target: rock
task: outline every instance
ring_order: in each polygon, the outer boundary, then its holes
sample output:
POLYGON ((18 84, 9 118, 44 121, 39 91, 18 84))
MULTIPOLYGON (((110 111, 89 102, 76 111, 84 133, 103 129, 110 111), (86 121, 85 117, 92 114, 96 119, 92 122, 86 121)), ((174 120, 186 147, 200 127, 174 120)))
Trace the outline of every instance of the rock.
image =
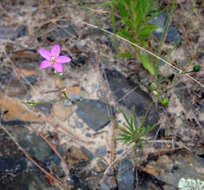
POLYGON ((0 157, 0 173, 11 173, 15 174, 24 170, 27 168, 27 163, 26 159, 22 157, 23 158, 10 158, 0 157))
POLYGON ((18 149, 16 145, 6 133, 1 129, 0 130, 0 145, 1 143, 0 150, 0 157, 11 158, 9 157, 18 158, 20 159, 24 157, 23 152, 18 149))
POLYGON ((186 85, 185 83, 181 82, 179 83, 175 86, 175 91, 176 95, 179 99, 181 103, 184 107, 185 108, 187 109, 185 110, 191 110, 192 106, 191 99, 192 101, 192 94, 188 91, 188 87, 186 85), (184 88, 185 86, 187 87, 185 88, 184 88))
POLYGON ((29 130, 23 126, 14 126, 16 127, 11 126, 7 126, 7 128, 15 138, 19 144, 23 147, 26 152, 30 154, 30 156, 35 158, 39 161, 49 164, 51 158, 54 153, 53 152, 45 141, 39 136, 34 133, 31 133, 30 130, 29 130))
MULTIPOLYGON (((0 151, 0 189, 23 190, 31 189, 36 190, 52 190, 53 188, 48 182, 44 174, 29 161, 22 152, 4 131, 0 128, 0 144, 1 142, 0 151)), ((7 130, 13 135, 16 140, 29 154, 33 158, 38 162, 45 168, 50 168, 58 177, 63 176, 63 169, 58 165, 56 166, 55 160, 53 154, 56 155, 50 149, 48 145, 38 136, 32 133, 26 128, 18 125, 14 127, 12 126, 6 126, 7 130)), ((56 187, 54 187, 55 190, 60 190, 56 187)))
MULTIPOLYGON (((115 70, 105 69, 105 73, 111 90, 114 97, 120 106, 124 107, 131 112, 134 106, 136 113, 138 119, 139 116, 140 121, 145 114, 151 104, 152 104, 152 106, 145 120, 145 126, 152 126, 157 123, 157 122, 159 118, 158 112, 152 101, 151 97, 145 92, 136 84, 131 81, 126 79, 121 73, 115 70)), ((150 134, 155 135, 157 131, 157 127, 155 127, 150 133, 150 134)))
POLYGON ((52 105, 51 103, 46 103, 48 104, 39 104, 34 107, 38 109, 39 109, 39 110, 48 115, 51 113, 52 105))
POLYGON ((97 157, 102 157, 106 156, 107 152, 107 149, 105 145, 103 146, 102 146, 96 149, 94 154, 96 158, 97 157))
POLYGON ((59 167, 59 163, 58 165, 54 162, 56 161, 51 161, 49 165, 49 169, 51 169, 51 170, 58 178, 62 178, 65 177, 65 173, 63 169, 61 168, 63 167, 59 167))
POLYGON ((117 188, 117 184, 116 179, 112 176, 110 177, 109 175, 105 181, 101 183, 101 190, 116 190, 117 188))
POLYGON ((81 149, 82 152, 87 156, 89 160, 92 160, 93 159, 93 155, 92 154, 86 147, 82 146, 81 149))
MULTIPOLYGON (((85 176, 83 174, 83 176, 77 171, 71 168, 70 171, 69 175, 70 177, 70 182, 69 180, 68 184, 74 186, 74 189, 82 189, 87 190, 91 190, 94 188, 90 188, 86 181, 85 177, 87 176, 85 176)), ((86 177, 90 177, 90 175, 88 176, 86 177)))
POLYGON ((89 127, 95 131, 97 131, 101 129, 106 126, 109 122, 110 121, 108 116, 107 109, 107 105, 101 101, 100 100, 86 99, 82 99, 80 102, 80 106, 78 103, 77 106, 76 112, 79 118, 80 117, 89 127))
POLYGON ((18 175, 13 179, 7 180, 7 182, 3 182, 2 186, 3 188, 1 189, 10 190, 26 190, 30 189, 35 190, 60 190, 59 188, 55 186, 53 187, 51 186, 46 178, 42 172, 26 172, 26 171, 18 175))
MULTIPOLYGON (((163 31, 164 32, 166 21, 167 23, 167 18, 168 16, 166 12, 164 12, 164 13, 156 17, 151 20, 147 21, 150 23, 148 24, 152 24, 159 27, 158 28, 158 29, 153 32, 153 33, 157 38, 161 39, 162 35, 163 31)), ((176 42, 181 40, 181 39, 180 35, 178 31, 174 26, 170 25, 170 26, 167 33, 166 40, 166 41, 171 42, 176 42)))
POLYGON ((40 57, 36 50, 37 49, 23 49, 21 50, 20 50, 13 52, 11 56, 11 60, 15 63, 16 66, 21 69, 27 69, 25 70, 35 71, 38 66, 39 68, 40 62, 40 57))
POLYGON ((181 150, 181 151, 173 153, 170 155, 166 155, 160 156, 157 158, 149 162, 142 170, 154 176, 158 179, 166 183, 175 187, 178 187, 178 183, 181 178, 190 179, 192 179, 204 181, 204 160, 203 158, 192 155, 192 153, 185 151, 181 150))
POLYGON ((129 160, 125 159, 120 162, 119 170, 117 175, 118 189, 121 190, 134 190, 135 188, 135 183, 134 168, 132 164, 129 160))
POLYGON ((10 96, 11 97, 16 97, 23 96, 27 94, 28 88, 27 86, 22 83, 24 82, 19 81, 17 78, 13 77, 11 77, 10 80, 7 80, 8 84, 5 88, 9 90, 6 91, 6 95, 10 96))
POLYGON ((80 49, 84 48, 87 43, 87 39, 85 39, 78 41, 76 44, 77 48, 80 49))
POLYGON ((70 163, 74 165, 75 164, 83 163, 84 162, 88 162, 90 157, 91 153, 87 151, 83 151, 88 149, 82 148, 83 147, 79 148, 75 146, 73 146, 69 148, 68 153, 68 163, 70 163))
POLYGON ((44 39, 49 39, 49 41, 53 42, 57 42, 68 39, 73 38, 78 38, 79 35, 78 34, 75 28, 70 22, 58 21, 57 22, 58 27, 55 26, 57 25, 50 25, 47 27, 46 27, 45 31, 41 32, 39 37, 37 38, 44 39), (41 35, 42 34, 44 35, 41 35))
MULTIPOLYGON (((65 175, 63 170, 59 165, 61 161, 56 154, 52 151, 48 145, 40 136, 35 134, 36 133, 30 133, 30 131, 26 128, 22 126, 15 126, 15 127, 12 131, 13 126, 7 126, 7 128, 10 132, 15 138, 22 148, 33 158, 35 158, 35 160, 39 162, 45 167, 49 167, 49 168, 54 170, 58 176, 60 176, 65 175)), ((30 168, 32 171, 35 167, 39 172, 39 169, 32 165, 30 168)), ((62 156, 63 155, 63 151, 61 148, 59 152, 62 156)))
POLYGON ((72 107, 63 105, 64 104, 60 104, 56 103, 57 104, 53 104, 52 109, 52 116, 55 117, 60 120, 64 121, 68 119, 69 119, 69 118, 73 113, 72 107))
POLYGON ((17 78, 13 76, 12 71, 12 69, 8 67, 0 67, 0 89, 2 92, 6 92, 6 95, 13 97, 21 96, 26 94, 27 91, 27 87, 23 85, 23 83, 17 79, 17 78))
POLYGON ((0 39, 7 39, 14 40, 15 38, 19 38, 24 36, 26 35, 27 27, 23 25, 21 26, 0 26, 0 39))
POLYGON ((200 107, 200 112, 204 113, 204 102, 200 107))
POLYGON ((96 172, 101 173, 99 172, 104 172, 107 167, 108 167, 107 164, 102 161, 103 160, 98 159, 97 162, 96 160, 92 166, 93 170, 96 172))
POLYGON ((34 85, 36 83, 37 79, 35 75, 31 75, 26 77, 22 79, 21 78, 21 83, 23 83, 23 85, 27 86, 29 89, 30 85, 34 85))

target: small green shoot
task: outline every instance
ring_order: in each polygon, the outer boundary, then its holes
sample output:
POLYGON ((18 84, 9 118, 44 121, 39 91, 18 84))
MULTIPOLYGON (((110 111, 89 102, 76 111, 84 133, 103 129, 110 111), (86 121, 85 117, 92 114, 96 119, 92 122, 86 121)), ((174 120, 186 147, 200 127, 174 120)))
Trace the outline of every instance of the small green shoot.
MULTIPOLYGON (((153 13, 152 15, 153 12, 155 16, 155 10, 156 10, 153 5, 153 0, 136 0, 138 1, 132 0, 112 0, 112 7, 114 7, 114 9, 112 9, 112 15, 116 14, 115 8, 117 8, 118 12, 120 16, 120 22, 121 26, 118 31, 118 33, 120 36, 125 38, 134 43, 136 43, 143 47, 148 47, 148 41, 151 38, 152 34, 158 27, 148 23, 148 19, 152 19, 153 13)), ((155 75, 155 69, 149 55, 147 54, 142 53, 139 49, 134 47, 136 51, 136 53, 138 57, 145 69, 149 71, 152 75, 155 75)), ((132 55, 128 52, 123 52, 116 57, 121 58, 131 58, 136 56, 132 55)), ((112 18, 113 25, 115 25, 115 18, 113 15, 112 18)), ((116 26, 112 27, 115 28, 116 26)))
POLYGON ((121 110, 121 112, 125 120, 125 123, 123 127, 119 126, 118 127, 118 128, 120 131, 119 137, 114 140, 119 141, 121 141, 126 145, 134 144, 133 149, 134 150, 135 150, 139 147, 143 147, 145 143, 148 143, 148 141, 143 138, 156 126, 151 127, 147 126, 145 126, 145 120, 146 116, 147 115, 143 116, 142 121, 140 126, 139 127, 137 121, 136 116, 136 112, 134 107, 133 109, 130 117, 129 119, 123 110, 121 110))

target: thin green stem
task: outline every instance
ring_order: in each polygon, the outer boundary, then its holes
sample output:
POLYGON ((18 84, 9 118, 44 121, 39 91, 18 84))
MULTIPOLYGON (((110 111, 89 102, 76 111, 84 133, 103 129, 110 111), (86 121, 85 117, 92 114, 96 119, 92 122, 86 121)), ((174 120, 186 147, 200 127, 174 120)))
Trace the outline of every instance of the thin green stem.
POLYGON ((67 96, 66 92, 63 90, 62 92, 65 98, 66 99, 72 102, 73 103, 85 108, 86 109, 87 109, 92 112, 100 116, 100 117, 107 118, 105 119, 109 118, 107 117, 103 114, 99 112, 98 112, 94 109, 89 106, 83 104, 74 100, 73 100, 67 96))
MULTIPOLYGON (((165 41, 168 31, 169 26, 170 26, 173 14, 174 9, 175 11, 177 0, 173 0, 172 6, 171 6, 169 15, 168 16, 167 20, 165 24, 164 31, 162 34, 159 45, 158 50, 158 51, 157 55, 160 56, 161 54, 162 47, 165 41)), ((156 71, 157 81, 156 81, 158 84, 158 80, 159 66, 159 61, 157 58, 156 63, 156 71)))
POLYGON ((34 106, 42 104, 47 104, 59 102, 65 100, 65 98, 60 98, 62 99, 48 101, 32 102, 34 101, 24 101, 24 104, 27 104, 31 106, 34 106))
POLYGON ((193 3, 193 5, 189 16, 187 22, 186 27, 188 27, 191 21, 193 13, 194 13, 194 10, 196 6, 196 1, 198 0, 194 0, 193 3))
POLYGON ((112 21, 112 25, 113 33, 116 33, 116 13, 115 4, 115 0, 113 0, 111 1, 112 15, 111 14, 112 21))

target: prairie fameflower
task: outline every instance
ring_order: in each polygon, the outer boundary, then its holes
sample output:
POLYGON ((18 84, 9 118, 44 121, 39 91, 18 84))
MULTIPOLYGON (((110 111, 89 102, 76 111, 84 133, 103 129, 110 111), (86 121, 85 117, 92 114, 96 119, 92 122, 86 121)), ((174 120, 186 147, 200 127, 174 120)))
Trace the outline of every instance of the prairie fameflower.
POLYGON ((63 65, 61 64, 67 63, 71 61, 71 58, 67 56, 59 56, 60 54, 60 47, 59 45, 55 45, 52 47, 50 52, 44 49, 40 49, 39 52, 42 57, 46 59, 47 60, 42 61, 41 66, 40 64, 40 68, 45 69, 43 68, 53 67, 58 73, 62 73, 63 71, 63 65))

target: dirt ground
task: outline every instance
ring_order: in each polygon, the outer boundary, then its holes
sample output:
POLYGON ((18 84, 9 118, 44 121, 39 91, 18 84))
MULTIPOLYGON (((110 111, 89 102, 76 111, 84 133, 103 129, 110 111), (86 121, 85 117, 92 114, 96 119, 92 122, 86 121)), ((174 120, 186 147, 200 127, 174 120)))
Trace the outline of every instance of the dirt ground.
MULTIPOLYGON (((134 188, 139 185, 139 189, 159 189, 164 190, 177 188, 178 182, 182 177, 204 180, 204 73, 204 1, 196 1, 190 24, 186 25, 187 20, 191 12, 193 0, 179 1, 173 15, 171 23, 179 32, 182 39, 174 50, 175 43, 165 42, 162 49, 161 57, 164 58, 172 50, 168 58, 169 63, 184 71, 191 71, 194 65, 201 65, 201 72, 179 75, 176 70, 166 64, 160 67, 161 76, 168 82, 162 83, 160 87, 169 101, 169 105, 164 107, 155 99, 148 87, 155 80, 142 66, 138 60, 126 59, 115 59, 116 54, 126 49, 132 50, 131 46, 127 43, 103 32, 100 28, 110 31, 112 27, 111 18, 111 7, 99 7, 95 8, 92 6, 106 1, 102 0, 87 0, 83 1, 71 0, 0 0, 0 100, 1 128, 5 133, 6 126, 15 121, 29 122, 29 131, 35 133, 41 138, 45 137, 48 141, 44 140, 47 144, 52 143, 51 147, 64 147, 64 154, 60 159, 65 176, 53 178, 56 172, 50 170, 51 176, 45 172, 44 177, 48 186, 37 188, 52 189, 106 189, 104 184, 109 184, 107 189, 124 189, 119 173, 122 167, 122 160, 127 159, 131 160, 132 175, 134 176, 134 188), (114 141, 118 134, 116 123, 122 125, 124 121, 121 114, 117 110, 122 107, 129 113, 128 106, 121 104, 119 96, 115 95, 111 86, 111 82, 104 77, 105 68, 116 70, 124 76, 124 86, 127 79, 127 88, 124 97, 129 96, 136 86, 139 90, 134 93, 144 94, 144 101, 153 100, 158 117, 158 127, 157 136, 146 137, 153 143, 131 153, 130 148, 114 141), (55 44, 59 44, 61 48, 61 55, 71 56, 72 62, 64 65, 64 70, 61 83, 57 78, 53 69, 39 69, 42 58, 37 51, 42 48, 49 50, 55 44), (89 111, 84 110, 77 104, 68 105, 64 102, 51 103, 43 107, 24 104, 25 101, 42 102, 63 98, 61 88, 66 88, 67 94, 88 105, 99 106, 94 108, 112 119, 91 117, 90 122, 83 119, 89 111), (73 179, 75 175, 79 178, 78 185, 73 179), (115 109, 114 114, 110 114, 111 107, 115 109), (110 175, 115 176, 110 180, 106 180, 110 175), (117 42, 117 49, 113 44, 117 42), (89 162, 83 166, 82 162, 89 162), (170 79, 173 73, 174 79, 170 79), (130 87, 128 81, 132 81, 130 87), (95 129, 96 124, 100 127, 95 129)), ((8 133, 22 154, 22 150, 28 150, 18 144, 21 140, 19 131, 11 129, 8 133)), ((0 184, 8 184, 2 176, 5 171, 0 169, 0 184)), ((159 1, 161 8, 172 5, 167 1, 159 1)), ((155 52, 154 46, 150 46, 148 50, 155 52)), ((6 157, 2 148, 0 157, 6 157)), ((24 155, 33 162, 31 158, 23 151, 24 155)), ((154 42, 158 44, 159 40, 155 37, 154 42)), ((140 106, 145 106, 151 103, 145 103, 140 106)), ((0 142, 4 142, 2 135, 0 142)), ((117 77, 112 80, 119 81, 117 77)), ((119 89, 120 84, 115 83, 119 89)))

